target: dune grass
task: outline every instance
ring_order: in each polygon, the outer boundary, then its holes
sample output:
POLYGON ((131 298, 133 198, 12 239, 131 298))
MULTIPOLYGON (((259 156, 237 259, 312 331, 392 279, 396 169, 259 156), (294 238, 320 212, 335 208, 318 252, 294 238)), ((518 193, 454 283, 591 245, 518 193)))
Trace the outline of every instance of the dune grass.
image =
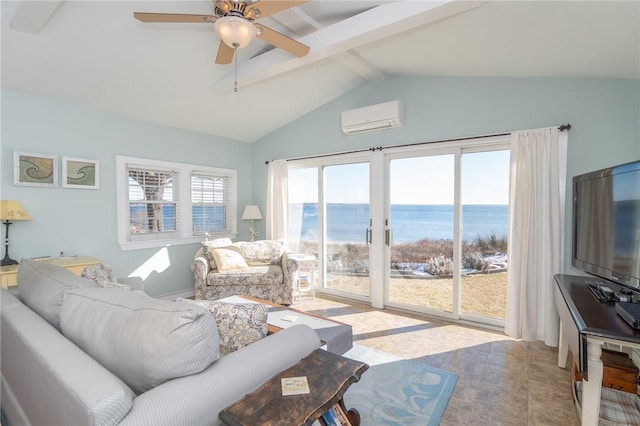
MULTIPOLYGON (((422 239, 412 242, 392 245, 390 256, 391 275, 388 300, 395 304, 405 304, 448 312, 453 311, 453 241, 449 239, 422 239)), ((467 272, 461 276, 461 312, 496 319, 504 319, 505 315, 507 281, 506 262, 507 239, 492 235, 487 235, 462 244, 462 267, 467 272), (501 264, 492 264, 491 259, 497 255, 502 255, 501 264)), ((327 247, 327 272, 326 287, 352 294, 369 296, 369 269, 368 246, 364 244, 348 243, 329 243, 327 247)), ((317 254, 317 241, 303 241, 300 245, 301 252, 317 254)))

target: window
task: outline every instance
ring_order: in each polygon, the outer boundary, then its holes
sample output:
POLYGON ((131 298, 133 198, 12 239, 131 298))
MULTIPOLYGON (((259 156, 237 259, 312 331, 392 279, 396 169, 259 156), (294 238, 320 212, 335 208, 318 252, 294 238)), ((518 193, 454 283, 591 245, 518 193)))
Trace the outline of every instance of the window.
POLYGON ((179 231, 178 222, 178 191, 174 191, 174 183, 178 183, 178 172, 171 170, 166 171, 133 167, 128 167, 128 183, 129 227, 130 238, 140 240, 148 236, 161 237, 171 234, 175 234, 179 231))
POLYGON ((209 237, 234 237, 237 232, 236 221, 237 214, 236 199, 236 170, 222 169, 121 156, 116 156, 118 206, 118 239, 123 250, 193 243, 209 237))
POLYGON ((191 175, 191 196, 193 228, 194 235, 204 235, 217 237, 226 236, 233 233, 229 226, 231 222, 229 215, 229 211, 228 200, 231 198, 230 193, 230 184, 231 180, 230 176, 223 176, 209 175, 198 172, 191 175))

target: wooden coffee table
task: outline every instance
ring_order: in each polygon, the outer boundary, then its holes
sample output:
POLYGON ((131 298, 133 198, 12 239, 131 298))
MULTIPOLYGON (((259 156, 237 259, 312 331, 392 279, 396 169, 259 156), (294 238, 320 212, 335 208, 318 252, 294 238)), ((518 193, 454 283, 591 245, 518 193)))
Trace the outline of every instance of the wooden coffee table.
POLYGON ((220 419, 231 426, 280 425, 310 425, 330 409, 340 413, 345 419, 347 425, 360 426, 360 417, 356 409, 347 410, 344 405, 343 398, 345 392, 352 383, 357 382, 369 366, 364 363, 319 349, 296 364, 273 377, 262 386, 239 401, 220 412, 220 419), (301 395, 282 396, 281 378, 295 377, 306 376, 309 385, 310 393, 301 395))

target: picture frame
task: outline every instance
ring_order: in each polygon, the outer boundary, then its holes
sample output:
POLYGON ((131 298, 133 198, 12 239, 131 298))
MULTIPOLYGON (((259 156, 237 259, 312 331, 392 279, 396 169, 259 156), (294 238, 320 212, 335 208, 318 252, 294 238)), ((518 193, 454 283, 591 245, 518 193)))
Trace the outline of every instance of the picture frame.
POLYGON ((47 187, 58 187, 58 156, 20 152, 16 151, 14 154, 14 186, 47 187))
POLYGON ((86 159, 71 157, 62 157, 62 185, 64 188, 85 189, 99 189, 99 160, 86 159))

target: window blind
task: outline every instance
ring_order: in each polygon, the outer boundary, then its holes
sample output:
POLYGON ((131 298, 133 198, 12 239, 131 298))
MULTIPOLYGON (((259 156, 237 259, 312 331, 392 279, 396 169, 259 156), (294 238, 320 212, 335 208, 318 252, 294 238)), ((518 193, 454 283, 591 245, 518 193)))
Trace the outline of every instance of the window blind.
POLYGON ((131 240, 159 237, 166 237, 167 234, 180 232, 179 226, 180 222, 178 205, 179 199, 178 171, 146 168, 127 165, 128 181, 129 225, 129 235, 131 240))
POLYGON ((191 193, 192 213, 193 235, 200 236, 228 236, 232 231, 232 222, 230 216, 231 212, 235 211, 232 204, 231 187, 231 176, 210 174, 199 172, 193 172, 191 176, 191 193))

